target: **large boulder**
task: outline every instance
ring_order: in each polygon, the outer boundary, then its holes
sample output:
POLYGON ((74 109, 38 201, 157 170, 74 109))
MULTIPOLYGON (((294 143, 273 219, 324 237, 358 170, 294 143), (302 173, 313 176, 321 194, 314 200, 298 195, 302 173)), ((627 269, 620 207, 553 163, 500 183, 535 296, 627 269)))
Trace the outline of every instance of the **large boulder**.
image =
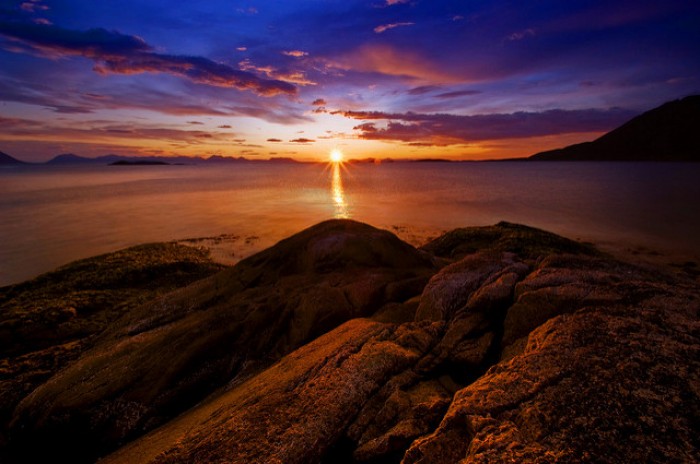
POLYGON ((48 449, 52 456, 72 456, 74 462, 87 461, 151 429, 190 407, 229 382, 249 376, 283 356, 350 319, 371 315, 388 303, 400 303, 419 294, 435 270, 431 257, 403 242, 390 233, 350 220, 333 220, 316 225, 218 274, 159 298, 124 315, 93 348, 23 399, 15 412, 11 430, 14 442, 43 444, 26 448, 40 454, 48 449))

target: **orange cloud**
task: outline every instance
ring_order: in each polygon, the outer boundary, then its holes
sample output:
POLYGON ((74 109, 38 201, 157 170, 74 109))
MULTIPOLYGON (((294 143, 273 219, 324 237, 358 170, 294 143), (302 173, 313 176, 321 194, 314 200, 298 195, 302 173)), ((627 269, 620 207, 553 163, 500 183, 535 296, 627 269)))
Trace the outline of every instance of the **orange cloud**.
POLYGON ((259 66, 254 64, 251 60, 247 58, 239 62, 239 67, 245 71, 254 71, 265 74, 266 76, 281 82, 298 84, 303 86, 308 85, 317 85, 317 83, 308 79, 303 71, 281 71, 271 66, 259 66))
POLYGON ((373 72, 423 81, 440 83, 458 81, 459 79, 442 71, 439 65, 426 58, 408 50, 402 50, 386 45, 378 45, 370 44, 361 47, 353 52, 340 58, 330 65, 346 71, 350 70, 364 72, 373 72))

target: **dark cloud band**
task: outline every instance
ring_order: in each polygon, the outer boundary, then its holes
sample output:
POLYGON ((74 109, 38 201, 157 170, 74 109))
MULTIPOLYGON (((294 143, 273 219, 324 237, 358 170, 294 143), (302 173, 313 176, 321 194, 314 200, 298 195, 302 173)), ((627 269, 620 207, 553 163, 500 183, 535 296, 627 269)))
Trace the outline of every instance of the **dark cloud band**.
POLYGON ((389 113, 373 111, 337 111, 332 113, 359 120, 367 121, 354 127, 359 133, 360 138, 374 140, 390 140, 408 142, 420 142, 440 140, 444 143, 459 143, 490 140, 512 139, 586 132, 597 132, 609 130, 634 116, 634 112, 617 108, 605 110, 597 109, 565 110, 557 109, 540 112, 517 112, 505 114, 466 115, 403 113, 389 113), (379 127, 375 121, 386 121, 386 127, 379 127))
POLYGON ((37 51, 50 56, 81 56, 91 59, 96 63, 95 70, 100 73, 132 74, 145 73, 167 73, 198 83, 213 86, 235 88, 241 90, 251 90, 261 95, 268 96, 280 94, 295 94, 297 90, 295 86, 287 82, 261 78, 249 72, 235 69, 230 66, 202 57, 164 54, 157 53, 141 38, 103 29, 92 29, 85 31, 74 31, 51 25, 43 25, 26 23, 0 22, 0 34, 16 44, 23 46, 29 51, 37 51))

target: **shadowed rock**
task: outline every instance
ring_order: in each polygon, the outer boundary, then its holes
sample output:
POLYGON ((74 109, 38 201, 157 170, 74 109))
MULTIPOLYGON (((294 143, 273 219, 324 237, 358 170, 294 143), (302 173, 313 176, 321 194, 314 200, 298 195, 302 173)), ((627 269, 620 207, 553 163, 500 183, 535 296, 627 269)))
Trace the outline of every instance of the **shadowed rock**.
POLYGON ((20 438, 51 446, 56 456, 87 461, 104 450, 151 430, 104 459, 104 463, 322 463, 602 462, 697 462, 700 377, 700 290, 696 282, 612 260, 591 248, 537 229, 506 223, 484 228, 457 229, 416 251, 387 232, 350 221, 329 221, 312 227, 229 269, 130 312, 94 347, 23 400, 15 414, 14 429, 20 438), (57 435, 73 444, 86 433, 101 445, 82 455, 51 440, 57 435), (454 261, 440 270, 433 263, 454 261))
POLYGON ((123 315, 160 295, 223 270, 224 266, 213 263, 205 252, 193 248, 171 243, 138 246, 108 254, 75 262, 21 284, 0 288, 0 446, 5 440, 6 427, 17 404, 32 391, 96 343, 101 333, 123 315))
POLYGON ((17 441, 44 442, 63 453, 83 452, 86 460, 152 428, 198 402, 212 392, 237 378, 245 378, 284 355, 350 319, 370 315, 388 302, 400 302, 419 294, 434 270, 430 257, 388 233, 357 222, 336 220, 325 222, 297 234, 219 274, 167 295, 131 312, 114 325, 97 346, 25 398, 17 408, 12 426, 17 441))

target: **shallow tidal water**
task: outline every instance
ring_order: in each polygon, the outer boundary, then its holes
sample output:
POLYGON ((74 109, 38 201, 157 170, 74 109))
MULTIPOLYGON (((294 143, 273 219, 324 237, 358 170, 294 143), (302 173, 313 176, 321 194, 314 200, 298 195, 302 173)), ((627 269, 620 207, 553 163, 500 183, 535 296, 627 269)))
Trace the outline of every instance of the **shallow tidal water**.
POLYGON ((700 254, 700 163, 625 163, 485 162, 481 163, 417 163, 347 164, 339 168, 318 164, 255 163, 182 166, 24 166, 0 167, 0 286, 20 282, 69 262, 141 243, 208 237, 206 241, 192 241, 183 243, 216 245, 215 258, 230 264, 326 218, 347 217, 387 229, 416 245, 455 227, 489 225, 504 220, 538 227, 575 239, 629 248, 679 254, 695 261, 700 254))

